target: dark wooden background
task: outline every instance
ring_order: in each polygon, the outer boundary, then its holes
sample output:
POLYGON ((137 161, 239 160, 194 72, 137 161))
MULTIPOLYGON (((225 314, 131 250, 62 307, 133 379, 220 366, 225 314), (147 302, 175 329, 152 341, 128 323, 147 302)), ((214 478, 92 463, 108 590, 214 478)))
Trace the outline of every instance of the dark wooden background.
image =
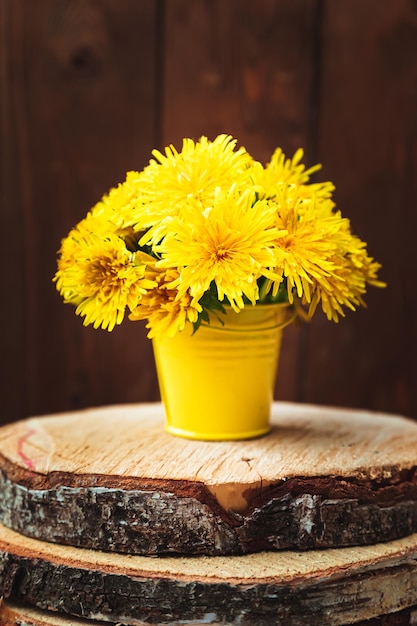
POLYGON ((336 326, 319 314, 310 325, 286 330, 276 397, 286 400, 358 407, 417 416, 417 181, 417 2, 405 0, 0 0, 1 230, 0 262, 1 282, 1 421, 99 404, 156 400, 158 395, 151 344, 141 323, 127 322, 112 333, 83 327, 70 305, 63 305, 51 281, 61 238, 110 187, 118 183, 129 169, 140 169, 149 161, 151 149, 173 143, 180 148, 182 137, 214 136, 222 132, 231 133, 258 159, 265 162, 278 144, 290 155, 301 145, 305 148, 307 164, 324 163, 321 178, 335 181, 338 206, 352 221, 355 232, 369 243, 369 252, 383 263, 382 278, 390 284, 386 290, 370 290, 367 309, 349 315, 336 326))

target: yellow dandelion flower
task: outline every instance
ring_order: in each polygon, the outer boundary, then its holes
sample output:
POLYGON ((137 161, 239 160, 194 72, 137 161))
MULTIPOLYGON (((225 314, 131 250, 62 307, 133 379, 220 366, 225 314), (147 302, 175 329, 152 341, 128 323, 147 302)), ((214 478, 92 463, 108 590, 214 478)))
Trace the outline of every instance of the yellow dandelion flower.
MULTIPOLYGON (((279 219, 280 228, 288 232, 277 241, 275 250, 276 260, 276 271, 280 270, 282 277, 286 279, 287 283, 289 301, 293 302, 294 293, 299 298, 303 297, 309 302, 311 298, 311 289, 315 280, 329 276, 333 270, 332 257, 335 253, 336 243, 331 236, 333 231, 331 222, 321 223, 319 227, 317 220, 300 217, 295 207, 291 210, 287 210, 283 219, 279 219)), ((276 284, 273 291, 277 290, 278 285, 276 284)))
POLYGON ((289 187, 295 189, 298 197, 307 200, 313 197, 329 198, 334 190, 334 184, 330 182, 309 183, 311 175, 321 169, 321 165, 317 164, 308 169, 300 162, 304 154, 302 149, 297 150, 292 159, 286 157, 281 148, 277 148, 268 164, 264 167, 258 162, 254 163, 251 168, 250 173, 252 181, 258 192, 260 198, 268 198, 273 199, 289 187))
POLYGON ((166 148, 164 154, 156 150, 153 151, 154 158, 142 173, 140 182, 141 188, 141 202, 135 214, 137 230, 150 230, 141 243, 158 242, 170 228, 164 218, 180 215, 183 205, 190 199, 198 199, 206 205, 211 205, 217 188, 229 189, 233 185, 247 183, 248 166, 254 161, 244 148, 236 149, 236 140, 227 135, 219 135, 214 141, 210 141, 204 136, 197 143, 190 139, 184 139, 181 152, 177 152, 172 145, 166 148))
POLYGON ((78 259, 83 253, 92 235, 98 239, 102 237, 105 238, 110 234, 114 234, 117 228, 104 217, 99 217, 89 213, 86 217, 77 224, 61 242, 58 259, 58 269, 54 277, 56 283, 57 289, 67 303, 77 304, 80 300, 80 296, 77 288, 72 279, 68 281, 68 275, 71 275, 71 268, 76 264, 78 259))
POLYGON ((115 235, 108 233, 104 239, 95 233, 86 232, 83 239, 78 241, 76 246, 77 256, 69 263, 64 263, 58 271, 57 280, 64 298, 69 294, 67 301, 77 304, 76 313, 84 318, 84 325, 93 324, 94 328, 101 327, 110 331, 124 320, 126 308, 132 310, 136 308, 143 294, 154 286, 153 282, 145 278, 146 267, 143 263, 137 264, 135 260, 135 254, 127 250, 123 241, 115 235))
POLYGON ((334 270, 334 259, 340 250, 345 251, 349 234, 349 222, 341 216, 340 212, 334 211, 334 203, 328 199, 314 198, 308 204, 294 192, 294 188, 290 187, 278 195, 276 206, 277 212, 277 224, 280 229, 285 229, 288 233, 277 241, 276 251, 277 267, 282 268, 283 276, 287 279, 289 300, 292 301, 293 293, 309 302, 311 298, 311 285, 317 280, 326 280, 334 270))
POLYGON ((160 335, 173 336, 191 322, 197 328, 210 312, 222 309, 223 304, 229 304, 237 311, 247 305, 273 301, 300 301, 311 317, 319 304, 329 319, 337 321, 346 308, 354 309, 361 304, 368 285, 385 286, 378 278, 379 264, 367 254, 366 244, 352 234, 349 221, 337 210, 332 199, 334 187, 331 182, 311 183, 311 177, 322 166, 304 167, 301 148, 289 159, 279 147, 265 167, 257 162, 230 135, 222 134, 211 141, 205 136, 198 140, 184 139, 180 152, 170 145, 162 152, 154 150, 149 165, 139 172, 128 172, 124 182, 108 192, 62 242, 55 277, 56 286, 66 302, 72 303, 86 324, 111 329, 122 321, 128 310, 130 319, 148 319, 149 337, 160 335))
POLYGON ((266 169, 267 172, 273 174, 277 180, 291 184, 297 184, 295 185, 305 184, 308 182, 312 174, 321 169, 321 164, 317 164, 306 170, 304 165, 300 162, 305 154, 301 148, 297 150, 292 159, 287 158, 281 148, 277 148, 274 152, 269 163, 267 164, 266 169))
POLYGON ((149 338, 166 336, 171 337, 184 329, 187 322, 195 324, 202 309, 199 305, 193 304, 191 296, 187 293, 179 297, 178 292, 172 285, 178 278, 178 272, 174 269, 165 269, 156 267, 155 264, 149 264, 146 273, 146 277, 154 282, 156 286, 142 296, 139 306, 134 309, 129 316, 130 320, 148 319, 147 326, 150 330, 148 334, 149 338))
MULTIPOLYGON (((276 272, 280 269, 286 282, 289 302, 293 302, 295 297, 299 298, 303 304, 309 304, 308 315, 312 316, 320 302, 323 311, 330 320, 337 321, 340 315, 344 315, 344 307, 354 309, 363 302, 362 296, 366 291, 366 286, 376 280, 379 267, 366 253, 366 245, 358 238, 351 234, 349 221, 334 209, 334 204, 331 200, 318 197, 310 199, 308 203, 298 196, 294 188, 290 187, 284 192, 278 194, 277 213, 277 223, 281 229, 286 229, 287 234, 279 239, 275 249, 277 265, 276 272)), ((273 293, 277 292, 280 284, 274 284, 273 293)))
POLYGON ((350 233, 345 233, 345 246, 341 246, 333 260, 334 268, 330 276, 325 279, 321 277, 317 282, 308 313, 310 317, 314 314, 319 302, 328 319, 337 322, 340 316, 344 316, 344 307, 354 310, 359 306, 366 306, 362 296, 366 293, 367 285, 372 285, 384 288, 385 283, 377 280, 377 273, 381 266, 372 257, 368 256, 365 243, 350 233))
POLYGON ((126 229, 131 227, 135 224, 134 211, 140 202, 141 194, 141 176, 139 172, 131 171, 126 173, 126 178, 124 182, 113 188, 92 208, 91 213, 93 217, 97 217, 102 219, 106 219, 120 229, 126 229))
POLYGON ((319 280, 316 282, 313 294, 308 310, 308 316, 312 317, 319 303, 323 311, 329 320, 338 322, 340 316, 344 317, 345 313, 344 308, 355 310, 357 306, 364 303, 360 295, 366 292, 366 284, 360 272, 352 273, 348 263, 343 264, 340 258, 339 263, 331 275, 325 280, 319 280))
POLYGON ((275 217, 275 209, 263 201, 255 202, 255 195, 251 192, 239 194, 233 189, 227 193, 217 192, 212 206, 205 208, 197 201, 188 203, 188 212, 183 212, 182 218, 173 218, 171 224, 172 231, 156 249, 162 255, 158 265, 162 267, 178 267, 180 272, 177 284, 179 294, 190 293, 195 304, 209 290, 211 283, 215 283, 219 302, 227 299, 235 310, 243 308, 245 297, 254 304, 258 298, 257 278, 267 276, 278 280, 278 276, 271 271, 275 261, 272 244, 281 235, 274 225, 275 217))

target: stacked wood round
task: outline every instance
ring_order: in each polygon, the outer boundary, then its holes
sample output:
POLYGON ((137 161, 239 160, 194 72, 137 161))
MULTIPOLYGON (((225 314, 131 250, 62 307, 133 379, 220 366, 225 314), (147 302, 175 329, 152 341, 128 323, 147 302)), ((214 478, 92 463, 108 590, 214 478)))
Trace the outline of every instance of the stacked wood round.
POLYGON ((23 420, 0 428, 0 594, 4 598, 0 611, 0 624, 68 624, 107 623, 143 626, 153 624, 219 624, 231 626, 382 624, 386 626, 417 624, 417 423, 399 416, 287 403, 274 403, 271 431, 267 436, 249 441, 205 442, 174 438, 163 430, 163 410, 160 404, 113 406, 23 420))

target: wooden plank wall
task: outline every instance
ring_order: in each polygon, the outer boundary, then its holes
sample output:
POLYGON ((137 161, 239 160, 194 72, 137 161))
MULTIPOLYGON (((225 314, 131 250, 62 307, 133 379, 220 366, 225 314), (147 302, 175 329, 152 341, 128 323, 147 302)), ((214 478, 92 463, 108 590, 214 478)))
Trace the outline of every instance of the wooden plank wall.
POLYGON ((102 404, 156 400, 158 395, 151 344, 141 323, 126 323, 112 333, 84 328, 71 307, 63 305, 51 281, 60 240, 94 203, 130 169, 140 169, 148 162, 151 149, 173 143, 180 148, 182 137, 232 133, 257 158, 265 162, 278 144, 289 154, 303 145, 308 163, 323 162, 322 178, 335 181, 337 203, 383 266, 382 278, 390 284, 386 291, 372 290, 367 298, 368 308, 349 315, 337 326, 318 316, 307 326, 288 329, 284 340, 276 396, 285 400, 367 408, 417 416, 417 296, 416 284, 417 180, 417 4, 408 0, 84 0, 0 0, 1 237, 0 256, 1 422, 8 422, 26 416, 102 404))

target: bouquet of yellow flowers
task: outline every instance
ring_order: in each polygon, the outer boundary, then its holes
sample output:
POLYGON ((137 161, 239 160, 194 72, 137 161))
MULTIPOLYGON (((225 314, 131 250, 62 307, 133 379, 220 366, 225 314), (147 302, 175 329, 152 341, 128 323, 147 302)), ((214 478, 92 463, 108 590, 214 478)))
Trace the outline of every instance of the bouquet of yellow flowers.
POLYGON ((196 330, 210 315, 230 306, 234 310, 265 303, 284 302, 302 306, 311 318, 319 304, 328 318, 337 322, 346 307, 352 309, 362 304, 367 285, 383 286, 376 276, 381 265, 368 256, 365 243, 352 234, 349 220, 343 217, 332 199, 334 186, 331 182, 311 183, 310 178, 320 165, 307 169, 301 163, 303 153, 301 149, 289 160, 278 147, 266 167, 258 162, 229 135, 220 135, 213 141, 184 139, 181 152, 169 145, 164 154, 155 149, 149 164, 140 172, 128 172, 125 181, 105 195, 62 241, 54 281, 65 302, 75 305, 76 313, 84 317, 84 324, 111 330, 127 316, 132 320, 147 319, 150 336, 173 336, 191 322, 196 330))

